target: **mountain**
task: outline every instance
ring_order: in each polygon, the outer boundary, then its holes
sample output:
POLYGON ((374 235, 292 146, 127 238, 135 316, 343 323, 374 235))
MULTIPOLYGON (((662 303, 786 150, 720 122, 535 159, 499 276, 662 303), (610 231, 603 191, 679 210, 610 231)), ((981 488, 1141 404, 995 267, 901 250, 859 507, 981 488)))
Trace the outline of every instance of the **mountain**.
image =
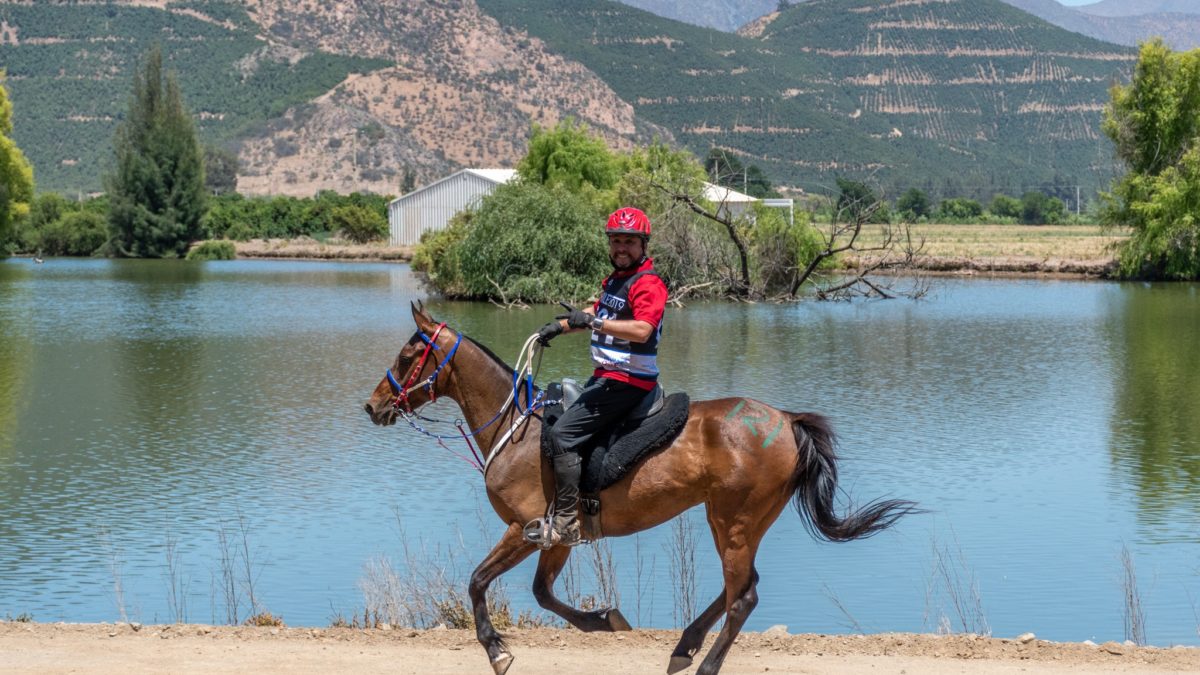
MULTIPOLYGON (((1154 36, 1162 37, 1167 44, 1177 50, 1189 50, 1200 46, 1200 3, 1195 0, 1109 0, 1089 5, 1068 8, 1056 0, 1002 0, 1066 30, 1105 41, 1131 46, 1154 36)), ((625 4, 683 22, 730 31, 741 30, 772 13, 779 7, 779 0, 700 0, 694 4, 676 0, 620 0, 625 4)), ((808 0, 794 0, 788 4, 797 4, 808 0)))
POLYGON ((722 147, 765 169, 778 183, 810 190, 828 188, 837 174, 873 177, 894 193, 912 186, 948 193, 974 193, 984 197, 1047 183, 1082 185, 1088 190, 1105 185, 1113 173, 1111 145, 1099 129, 1109 83, 1125 76, 1135 59, 1134 51, 1067 32, 996 0, 899 1, 895 0, 812 0, 771 15, 750 35, 730 35, 679 23, 605 0, 578 0, 566 5, 550 0, 479 0, 481 7, 504 24, 544 40, 548 46, 596 72, 645 119, 674 131, 677 140, 702 156, 712 147, 722 147))
POLYGON ((14 106, 14 137, 34 165, 39 190, 96 191, 110 159, 112 133, 126 109, 133 69, 150 44, 161 41, 169 67, 177 71, 185 99, 205 142, 236 147, 242 162, 239 191, 307 195, 324 188, 396 193, 406 171, 423 183, 462 165, 511 165, 524 151, 532 122, 551 126, 568 114, 584 121, 618 148, 657 136, 670 139, 670 132, 638 120, 632 107, 588 70, 547 51, 540 42, 505 30, 470 0, 373 0, 290 3, 279 0, 186 0, 132 0, 120 3, 0 3, 0 54, 14 106))
POLYGON ((663 17, 699 26, 713 28, 727 32, 733 32, 742 26, 777 9, 779 0, 619 0, 623 3, 663 17))
POLYGON ((1078 11, 1099 16, 1112 17, 1122 17, 1155 14, 1175 13, 1180 14, 1200 14, 1200 5, 1194 0, 1103 0, 1099 2, 1075 6, 1078 11))
POLYGON ((1109 4, 1108 2, 1069 8, 1060 4, 1055 0, 1004 0, 1004 2, 1019 8, 1062 28, 1098 39, 1124 45, 1133 46, 1152 37, 1162 37, 1166 44, 1177 50, 1188 50, 1200 47, 1200 4, 1194 5, 1190 2, 1174 3, 1157 0, 1139 3, 1122 0, 1121 4, 1112 6, 1108 11, 1129 11, 1140 5, 1147 7, 1187 5, 1189 13, 1171 13, 1154 11, 1140 12, 1136 15, 1122 15, 1093 13, 1083 10, 1109 4))

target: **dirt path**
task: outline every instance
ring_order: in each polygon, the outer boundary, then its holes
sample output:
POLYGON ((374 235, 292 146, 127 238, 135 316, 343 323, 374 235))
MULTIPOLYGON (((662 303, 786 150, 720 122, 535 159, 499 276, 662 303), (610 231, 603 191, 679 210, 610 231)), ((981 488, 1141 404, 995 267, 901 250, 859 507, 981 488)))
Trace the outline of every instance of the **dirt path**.
MULTIPOLYGON (((381 630, 278 628, 238 628, 189 625, 135 627, 109 624, 43 624, 0 622, 0 673, 144 673, 315 674, 320 673, 491 674, 488 663, 472 632, 457 630, 381 630)), ((826 636, 767 633, 742 634, 722 672, 729 675, 768 672, 813 675, 845 675, 865 673, 1003 675, 1021 673, 1200 673, 1200 648, 1137 648, 1109 643, 1102 645, 1056 643, 961 636, 886 634, 863 636, 826 636)), ((584 634, 571 630, 538 629, 510 631, 509 645, 516 658, 509 675, 613 674, 663 673, 678 633, 671 631, 638 631, 620 634, 584 634)))

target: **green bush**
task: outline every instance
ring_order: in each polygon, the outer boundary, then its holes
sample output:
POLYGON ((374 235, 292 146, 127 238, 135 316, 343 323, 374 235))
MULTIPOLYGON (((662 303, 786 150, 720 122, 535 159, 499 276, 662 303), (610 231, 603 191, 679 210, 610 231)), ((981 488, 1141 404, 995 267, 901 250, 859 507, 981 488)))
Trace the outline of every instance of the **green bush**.
POLYGON ((510 301, 547 302, 562 300, 582 301, 596 294, 597 283, 612 270, 602 232, 605 213, 590 200, 572 192, 560 184, 547 186, 533 182, 520 181, 498 187, 473 216, 457 252, 464 297, 503 297, 510 301))
POLYGON ((989 207, 990 214, 1000 218, 1010 218, 1015 219, 1020 218, 1022 208, 1021 201, 1013 197, 997 193, 994 197, 989 207))
POLYGON ((977 219, 983 214, 983 207, 977 200, 964 198, 950 198, 942 201, 939 206, 938 213, 939 217, 949 221, 960 222, 969 221, 977 219))
POLYGON ((344 237, 356 243, 361 244, 382 239, 388 235, 388 224, 386 219, 376 212, 362 206, 347 205, 335 207, 330 213, 330 220, 334 230, 341 231, 344 237))
POLYGON ((187 260, 195 261, 220 260, 232 260, 236 258, 236 248, 233 242, 229 241, 210 241, 203 242, 189 250, 186 256, 187 260))
POLYGON ((1031 191, 1024 194, 1020 200, 1021 210, 1020 219, 1023 224, 1055 224, 1061 222, 1065 216, 1065 205, 1060 199, 1048 196, 1040 192, 1031 191))
POLYGON ((88 211, 75 211, 67 213, 60 218, 42 227, 36 234, 36 248, 48 255, 61 256, 90 256, 97 252, 110 238, 106 220, 102 215, 88 211))
POLYGON ((470 210, 461 212, 452 217, 445 229, 426 231, 422 235, 412 261, 413 269, 424 273, 431 283, 444 294, 453 297, 467 295, 459 259, 459 250, 468 233, 473 214, 470 210))

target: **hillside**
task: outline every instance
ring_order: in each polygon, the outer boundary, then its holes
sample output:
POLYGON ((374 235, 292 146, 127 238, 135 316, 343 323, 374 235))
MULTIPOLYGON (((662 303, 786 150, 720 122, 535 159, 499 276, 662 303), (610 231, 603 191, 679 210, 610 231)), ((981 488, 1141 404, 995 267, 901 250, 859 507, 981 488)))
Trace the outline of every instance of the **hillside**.
POLYGON ((990 197, 996 190, 1011 193, 1042 184, 1081 185, 1084 195, 1107 183, 1112 174, 1112 150, 1098 127, 1109 83, 1132 66, 1134 51, 1069 33, 995 0, 811 0, 774 15, 755 36, 731 35, 684 25, 605 0, 580 0, 564 7, 550 0, 480 0, 480 6, 506 24, 525 30, 598 73, 646 119, 674 130, 679 141, 702 155, 712 146, 724 147, 761 166, 778 182, 810 190, 827 188, 839 174, 877 179, 893 195, 909 187, 990 197))
POLYGON ((137 0, 104 4, 0 2, 0 55, 15 108, 14 137, 33 162, 39 190, 87 192, 101 189, 101 177, 110 159, 112 133, 125 111, 134 65, 154 40, 162 43, 168 66, 178 72, 186 102, 205 142, 238 148, 242 163, 239 190, 307 195, 324 188, 396 193, 407 170, 421 183, 462 165, 510 165, 522 154, 532 122, 549 125, 568 115, 583 119, 619 148, 656 135, 670 139, 670 132, 646 124, 594 74, 545 50, 538 41, 505 31, 470 0, 382 0, 286 3, 272 0, 170 2, 137 0))
POLYGON ((208 3, 211 14, 205 16, 192 8, 200 3, 173 3, 170 8, 121 5, 24 4, 0 3, 0 57, 14 106, 14 138, 34 165, 38 188, 88 192, 100 189, 102 169, 110 162, 113 131, 126 111, 133 69, 154 40, 161 42, 169 68, 179 71, 182 90, 202 136, 210 143, 222 143, 250 130, 288 107, 324 93, 352 73, 383 67, 387 62, 312 50, 285 49, 260 39, 245 12, 232 5, 208 3))

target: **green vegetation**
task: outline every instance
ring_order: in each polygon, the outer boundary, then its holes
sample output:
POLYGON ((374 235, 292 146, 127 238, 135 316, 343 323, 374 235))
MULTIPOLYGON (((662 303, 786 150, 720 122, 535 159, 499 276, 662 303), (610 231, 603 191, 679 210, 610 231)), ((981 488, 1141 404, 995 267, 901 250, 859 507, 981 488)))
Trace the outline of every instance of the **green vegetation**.
POLYGON ((820 240, 803 217, 789 223, 782 211, 763 207, 724 223, 695 211, 688 203, 714 217, 720 206, 703 200, 704 168, 692 154, 657 143, 625 153, 614 153, 584 128, 569 121, 552 130, 536 130, 530 153, 520 164, 520 179, 499 187, 474 210, 458 214, 444 230, 424 235, 412 263, 446 296, 516 302, 580 301, 595 295, 598 281, 612 271, 602 230, 606 217, 618 204, 636 206, 651 216, 653 234, 649 251, 660 274, 675 291, 714 296, 728 294, 758 297, 786 292, 798 271, 816 256, 820 240), (748 280, 741 274, 736 236, 748 254, 748 280))
POLYGON ((1104 130, 1117 146, 1117 154, 1127 166, 1128 174, 1114 182, 1105 215, 1106 222, 1130 226, 1134 232, 1120 253, 1120 272, 1127 277, 1178 279, 1200 279, 1200 50, 1175 54, 1158 39, 1142 44, 1132 81, 1126 86, 1116 85, 1111 89, 1112 100, 1106 112, 1104 130))
POLYGON ((352 242, 362 244, 382 239, 388 235, 388 223, 386 218, 377 212, 362 206, 352 205, 336 206, 330 212, 330 221, 334 229, 352 242))
POLYGON ((198 0, 168 4, 168 10, 187 8, 212 18, 216 23, 161 9, 120 4, 38 3, 0 5, 0 19, 18 31, 19 43, 0 43, 0 60, 11 77, 11 94, 21 114, 14 131, 15 141, 28 151, 40 188, 76 194, 101 190, 101 176, 112 163, 108 142, 124 114, 127 88, 141 56, 155 42, 163 44, 163 60, 177 73, 181 93, 194 113, 198 133, 206 144, 219 145, 245 135, 259 133, 270 118, 328 91, 352 72, 367 72, 391 65, 383 60, 338 56, 307 48, 307 54, 293 62, 287 53, 271 46, 258 35, 259 30, 239 3, 198 0))
POLYGON ((809 192, 836 195, 834 176, 873 181, 892 199, 915 186, 937 201, 953 196, 988 201, 995 193, 1021 194, 1034 188, 1055 197, 1074 197, 1076 184, 1089 197, 1111 177, 1107 148, 1096 146, 1097 105, 1106 100, 1106 86, 1132 64, 1134 52, 1059 29, 996 0, 948 3, 898 3, 881 12, 876 0, 832 0, 791 4, 756 39, 682 24, 614 2, 591 0, 562 3, 555 0, 479 0, 480 6, 503 24, 526 31, 597 73, 646 120, 670 129, 680 143, 702 157, 715 147, 761 169, 777 184, 799 186, 809 192))
POLYGON ((211 195, 229 194, 236 191, 238 164, 238 158, 235 153, 225 149, 209 146, 204 149, 204 164, 205 186, 211 195))
POLYGON ((34 187, 32 169, 21 150, 17 146, 10 136, 12 132, 12 107, 4 83, 4 71, 0 69, 0 256, 9 249, 7 243, 12 234, 15 221, 26 214, 32 197, 34 187))
POLYGON ((115 136, 116 170, 107 180, 110 199, 109 220, 112 237, 112 252, 129 257, 176 257, 184 255, 192 242, 201 238, 201 220, 206 210, 203 158, 191 119, 184 106, 175 75, 163 72, 162 51, 156 46, 147 53, 144 68, 135 75, 128 113, 115 136))
POLYGON ((192 261, 227 260, 234 260, 236 257, 236 248, 233 242, 227 241, 205 241, 188 251, 186 259, 192 261))
POLYGON ((218 196, 211 200, 211 207, 203 222, 204 238, 243 241, 252 239, 293 238, 303 236, 323 238, 341 228, 344 224, 334 221, 334 213, 343 207, 354 207, 370 213, 373 221, 386 223, 386 209, 391 197, 360 193, 340 195, 331 191, 322 191, 312 198, 298 198, 285 196, 263 197, 245 197, 237 193, 218 196))
MULTIPOLYGON (((235 240, 310 237, 324 239, 341 228, 333 215, 340 210, 363 211, 371 215, 362 217, 374 223, 377 229, 382 222, 386 234, 386 207, 389 197, 357 193, 345 196, 325 190, 312 199, 281 196, 248 198, 235 193, 209 198, 210 208, 201 222, 201 238, 235 240)), ((107 196, 79 203, 55 193, 43 193, 34 199, 26 215, 19 219, 10 246, 14 252, 30 253, 41 252, 46 255, 86 256, 98 254, 109 240, 107 225, 111 205, 107 196)))

